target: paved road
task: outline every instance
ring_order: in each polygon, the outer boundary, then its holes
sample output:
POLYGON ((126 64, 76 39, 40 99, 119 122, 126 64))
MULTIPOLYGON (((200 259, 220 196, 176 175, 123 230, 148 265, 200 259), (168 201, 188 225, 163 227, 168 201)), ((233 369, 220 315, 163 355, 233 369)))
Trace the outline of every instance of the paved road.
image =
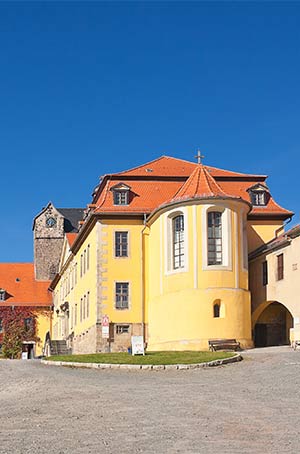
POLYGON ((37 361, 0 361, 0 453, 27 454, 101 453, 106 454, 140 453, 153 454, 167 453, 240 454, 249 453, 266 454, 289 453, 298 454, 300 450, 300 350, 295 352, 288 347, 281 347, 246 351, 243 362, 215 368, 181 371, 157 371, 91 370, 44 366, 37 361))

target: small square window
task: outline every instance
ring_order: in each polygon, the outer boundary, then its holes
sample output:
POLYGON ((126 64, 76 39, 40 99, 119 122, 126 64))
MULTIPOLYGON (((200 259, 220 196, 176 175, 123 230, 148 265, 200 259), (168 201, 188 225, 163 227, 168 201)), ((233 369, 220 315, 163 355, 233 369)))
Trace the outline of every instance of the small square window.
POLYGON ((125 334, 129 333, 130 327, 129 325, 116 325, 116 334, 125 334))
POLYGON ((127 190, 114 190, 113 193, 114 205, 128 205, 129 197, 129 191, 127 190))

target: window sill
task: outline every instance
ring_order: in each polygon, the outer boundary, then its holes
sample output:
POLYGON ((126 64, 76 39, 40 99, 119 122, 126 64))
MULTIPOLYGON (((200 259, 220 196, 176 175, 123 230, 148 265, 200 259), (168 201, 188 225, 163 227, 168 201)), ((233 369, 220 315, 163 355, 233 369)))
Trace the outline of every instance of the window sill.
POLYGON ((180 273, 187 273, 188 271, 188 270, 185 266, 184 268, 180 268, 172 270, 169 270, 165 272, 165 274, 166 276, 179 274, 180 273))

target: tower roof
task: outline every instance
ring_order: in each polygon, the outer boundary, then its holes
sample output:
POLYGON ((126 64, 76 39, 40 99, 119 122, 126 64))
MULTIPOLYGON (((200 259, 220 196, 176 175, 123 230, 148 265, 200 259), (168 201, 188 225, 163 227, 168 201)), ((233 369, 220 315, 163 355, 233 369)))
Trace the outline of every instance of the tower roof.
POLYGON ((187 180, 175 195, 171 201, 178 201, 184 199, 196 198, 227 197, 233 197, 224 192, 213 177, 209 172, 207 168, 202 164, 198 164, 190 176, 187 180))

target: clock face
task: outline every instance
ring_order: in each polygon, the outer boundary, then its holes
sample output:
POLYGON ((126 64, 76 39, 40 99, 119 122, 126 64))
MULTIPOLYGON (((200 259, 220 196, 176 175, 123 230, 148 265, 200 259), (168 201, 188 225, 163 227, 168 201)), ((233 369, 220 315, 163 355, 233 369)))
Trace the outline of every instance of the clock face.
POLYGON ((46 224, 48 227, 52 227, 56 224, 56 220, 52 217, 50 217, 46 219, 46 224))

